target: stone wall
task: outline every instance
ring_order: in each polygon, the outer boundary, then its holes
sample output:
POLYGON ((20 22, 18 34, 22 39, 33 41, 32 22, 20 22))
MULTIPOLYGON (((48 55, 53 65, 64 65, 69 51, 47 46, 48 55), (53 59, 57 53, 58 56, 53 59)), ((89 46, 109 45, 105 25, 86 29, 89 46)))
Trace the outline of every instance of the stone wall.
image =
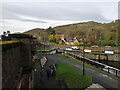
POLYGON ((20 53, 21 45, 21 43, 13 43, 11 44, 6 44, 2 46, 2 87, 5 88, 3 87, 8 88, 14 88, 16 85, 17 80, 19 76, 21 69, 21 60, 22 60, 20 55, 21 51, 20 53))
POLYGON ((106 60, 107 55, 108 56, 108 60, 111 61, 120 61, 119 59, 120 55, 120 54, 104 54, 106 55, 102 54, 87 54, 86 52, 85 56, 88 58, 93 59, 99 60, 98 59, 102 60, 106 60))
MULTIPOLYGON (((23 80, 22 76, 25 75, 27 75, 29 79, 31 76, 31 69, 27 70, 32 66, 32 61, 33 55, 35 51, 35 48, 34 41, 31 36, 27 35, 20 35, 16 34, 15 37, 14 36, 15 35, 12 35, 14 38, 17 38, 18 42, 16 42, 9 44, 1 44, 2 48, 2 86, 3 90, 5 88, 18 88, 20 86, 21 80, 23 80)), ((30 85, 25 85, 28 86, 30 85)), ((23 81, 22 83, 24 83, 23 81)))

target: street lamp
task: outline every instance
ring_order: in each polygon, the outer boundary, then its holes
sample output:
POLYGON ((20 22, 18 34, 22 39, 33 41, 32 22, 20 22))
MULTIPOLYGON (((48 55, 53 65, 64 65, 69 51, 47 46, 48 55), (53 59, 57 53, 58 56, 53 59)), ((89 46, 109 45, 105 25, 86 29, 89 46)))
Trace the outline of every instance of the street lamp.
POLYGON ((81 34, 81 37, 84 44, 83 47, 83 59, 82 57, 83 61, 83 77, 85 74, 85 50, 84 52, 85 46, 85 42, 84 38, 86 38, 86 36, 83 32, 83 34, 81 34))

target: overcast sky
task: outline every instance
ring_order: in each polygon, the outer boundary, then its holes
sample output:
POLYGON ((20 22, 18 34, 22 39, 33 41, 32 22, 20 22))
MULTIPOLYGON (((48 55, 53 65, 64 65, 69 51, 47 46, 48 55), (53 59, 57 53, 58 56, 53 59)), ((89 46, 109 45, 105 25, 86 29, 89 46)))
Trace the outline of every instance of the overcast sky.
POLYGON ((105 22, 110 22, 116 19, 118 19, 118 0, 114 0, 114 3, 113 0, 91 0, 84 0, 84 2, 81 1, 83 0, 63 0, 59 1, 51 0, 44 0, 44 2, 39 0, 40 1, 34 0, 25 0, 27 1, 20 0, 22 1, 14 0, 5 0, 0 4, 2 5, 1 9, 2 11, 1 13, 2 17, 0 20, 1 22, 2 20, 2 31, 0 31, 1 34, 3 30, 4 31, 10 30, 12 33, 17 32, 23 32, 29 30, 33 28, 47 28, 50 26, 54 27, 55 26, 73 23, 84 22, 88 21, 105 22))

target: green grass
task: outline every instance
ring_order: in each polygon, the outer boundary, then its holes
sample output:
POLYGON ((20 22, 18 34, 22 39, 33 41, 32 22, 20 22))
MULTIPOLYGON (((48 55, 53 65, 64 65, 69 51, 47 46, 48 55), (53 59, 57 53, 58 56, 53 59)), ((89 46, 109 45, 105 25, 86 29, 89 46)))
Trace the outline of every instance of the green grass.
POLYGON ((35 53, 37 54, 41 53, 45 53, 51 50, 49 49, 36 49, 36 52, 35 53))
MULTIPOLYGON (((106 72, 107 71, 104 71, 97 67, 90 64, 85 63, 85 67, 86 67, 90 68, 99 72, 107 75, 110 76, 110 77, 115 79, 118 80, 118 76, 117 78, 116 76, 106 72)), ((63 54, 56 54, 56 56, 61 57, 68 58, 69 61, 77 63, 83 65, 83 62, 70 56, 63 54)))
POLYGON ((50 51, 48 49, 46 50, 36 50, 36 52, 48 51, 50 51))
POLYGON ((86 74, 84 75, 86 76, 83 76, 82 71, 81 71, 77 68, 69 64, 61 62, 58 62, 57 65, 56 77, 59 81, 61 79, 65 80, 66 84, 67 84, 68 88, 79 88, 84 89, 91 85, 92 83, 92 77, 86 74))
POLYGON ((67 55, 63 54, 56 54, 56 56, 67 58, 71 61, 74 62, 81 64, 82 64, 82 61, 76 59, 67 55))
MULTIPOLYGON (((79 60, 74 58, 71 56, 70 56, 63 54, 56 54, 56 56, 64 57, 70 59, 68 60, 82 65, 83 63, 83 62, 79 60)), ((86 65, 86 67, 93 68, 96 67, 89 64, 84 64, 86 65)))
POLYGON ((66 50, 64 51, 73 52, 77 52, 82 53, 82 51, 80 50, 70 50, 72 51, 68 50, 70 51, 66 50))

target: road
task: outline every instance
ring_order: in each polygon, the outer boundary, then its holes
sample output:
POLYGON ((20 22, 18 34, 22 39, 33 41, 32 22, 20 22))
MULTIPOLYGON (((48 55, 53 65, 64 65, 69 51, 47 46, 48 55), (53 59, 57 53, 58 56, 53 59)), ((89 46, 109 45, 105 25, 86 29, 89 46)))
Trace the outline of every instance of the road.
MULTIPOLYGON (((107 75, 101 73, 95 70, 85 67, 85 72, 91 75, 93 79, 93 83, 97 83, 109 90, 117 89, 120 88, 118 84, 119 84, 118 80, 112 78, 107 75)), ((56 62, 65 62, 70 64, 80 69, 81 71, 82 69, 82 65, 76 63, 68 60, 67 58, 55 56, 56 55, 47 55, 48 60, 54 60, 56 62)))

